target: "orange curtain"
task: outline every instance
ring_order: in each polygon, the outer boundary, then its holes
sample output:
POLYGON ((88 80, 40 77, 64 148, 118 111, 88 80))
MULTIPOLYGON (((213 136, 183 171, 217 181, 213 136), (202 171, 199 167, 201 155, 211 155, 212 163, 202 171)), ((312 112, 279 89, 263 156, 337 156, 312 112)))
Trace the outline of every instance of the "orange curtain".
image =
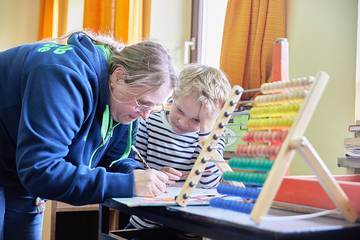
POLYGON ((52 37, 53 21, 53 4, 54 4, 53 0, 40 0, 40 12, 39 23, 38 36, 38 40, 41 40, 45 38, 48 38, 52 37))
POLYGON ((102 34, 107 33, 113 34, 115 19, 114 20, 115 13, 114 9, 116 0, 84 0, 84 11, 83 28, 90 28, 92 31, 97 32, 102 34))
POLYGON ((38 39, 39 41, 46 38, 58 37, 66 33, 67 29, 67 24, 68 4, 68 0, 40 0, 40 12, 38 32, 38 39))
POLYGON ((128 32, 129 24, 129 13, 130 1, 128 0, 118 0, 116 6, 116 24, 114 34, 117 40, 127 43, 128 39, 129 31, 128 32))
POLYGON ((112 34, 118 40, 128 44, 135 43, 149 37, 150 27, 150 20, 151 0, 85 0, 83 28, 89 28, 96 32, 112 34))
POLYGON ((67 26, 68 10, 68 0, 59 0, 59 7, 58 12, 59 10, 58 23, 58 36, 62 36, 62 35, 66 34, 67 30, 67 26))
MULTIPOLYGON (((260 88, 261 84, 272 81, 272 58, 273 46, 278 38, 285 38, 285 0, 228 0, 223 35, 220 62, 220 67, 229 77, 231 85, 240 85, 246 90, 260 88)), ((250 100, 261 92, 248 92, 242 95, 242 100, 250 100)))

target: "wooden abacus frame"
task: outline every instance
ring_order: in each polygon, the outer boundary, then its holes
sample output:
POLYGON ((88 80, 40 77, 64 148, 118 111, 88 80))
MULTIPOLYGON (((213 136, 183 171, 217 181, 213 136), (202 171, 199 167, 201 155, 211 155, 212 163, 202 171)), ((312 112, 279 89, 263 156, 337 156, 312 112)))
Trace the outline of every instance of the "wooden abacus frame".
MULTIPOLYGON (((232 171, 232 170, 220 155, 216 151, 212 151, 219 141, 220 137, 223 133, 225 126, 221 128, 219 127, 220 123, 226 125, 230 118, 231 114, 234 110, 242 94, 243 90, 244 89, 237 85, 233 87, 233 88, 228 99, 225 103, 223 108, 215 124, 216 127, 213 128, 209 136, 211 136, 201 143, 200 143, 203 147, 195 163, 186 180, 180 193, 176 199, 176 203, 181 206, 186 206, 189 199, 194 189, 207 165, 207 161, 211 158, 216 159, 216 164, 222 173, 226 171, 232 171)), ((232 182, 229 184, 238 185, 238 182, 232 182)), ((243 183, 239 183, 241 187, 244 187, 243 183)))
MULTIPOLYGON (((284 175, 297 150, 311 170, 317 177, 320 183, 335 205, 349 222, 354 222, 358 217, 358 215, 350 203, 348 198, 325 164, 306 138, 303 136, 307 126, 330 77, 324 72, 320 70, 315 80, 311 85, 309 92, 305 98, 299 111, 284 141, 260 193, 250 214, 250 218, 257 223, 261 223, 262 219, 268 212, 282 181, 284 175)), ((229 120, 229 112, 234 112, 235 106, 231 106, 230 102, 237 102, 240 98, 242 94, 235 94, 243 88, 238 86, 234 86, 229 98, 224 107, 208 139, 204 142, 203 147, 179 195, 176 199, 177 204, 181 206, 186 206, 188 198, 190 197, 204 170, 208 159, 214 158, 218 161, 219 157, 214 154, 217 151, 212 151, 216 145, 219 137, 223 132, 223 128, 220 127, 220 123, 226 125, 229 120)), ((226 168, 219 168, 223 174, 226 168)))

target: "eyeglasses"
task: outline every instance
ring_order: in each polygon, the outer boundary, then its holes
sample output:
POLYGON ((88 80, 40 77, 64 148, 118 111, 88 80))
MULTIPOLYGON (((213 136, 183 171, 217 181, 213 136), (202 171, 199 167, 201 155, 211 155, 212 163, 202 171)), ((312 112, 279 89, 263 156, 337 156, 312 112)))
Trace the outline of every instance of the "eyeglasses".
POLYGON ((155 113, 160 112, 164 110, 164 106, 163 104, 157 105, 152 106, 154 107, 150 107, 146 105, 140 105, 135 97, 134 96, 134 100, 137 106, 136 105, 135 109, 137 112, 141 112, 150 111, 150 113, 155 113))

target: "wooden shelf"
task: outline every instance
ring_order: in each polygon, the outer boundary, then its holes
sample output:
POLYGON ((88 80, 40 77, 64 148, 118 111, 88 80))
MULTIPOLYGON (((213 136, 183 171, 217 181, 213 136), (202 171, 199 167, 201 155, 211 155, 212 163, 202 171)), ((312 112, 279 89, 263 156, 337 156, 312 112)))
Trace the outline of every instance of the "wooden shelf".
MULTIPOLYGON (((72 212, 95 211, 99 211, 99 204, 92 204, 80 206, 76 206, 61 202, 55 201, 46 201, 46 208, 44 214, 42 240, 55 240, 56 224, 56 217, 57 213, 66 212, 72 212)), ((110 208, 110 213, 109 222, 110 230, 117 230, 119 225, 119 211, 110 208)))
POLYGON ((82 211, 98 211, 99 209, 99 204, 95 204, 80 206, 76 206, 68 204, 61 202, 55 201, 55 204, 56 212, 65 212, 82 211))

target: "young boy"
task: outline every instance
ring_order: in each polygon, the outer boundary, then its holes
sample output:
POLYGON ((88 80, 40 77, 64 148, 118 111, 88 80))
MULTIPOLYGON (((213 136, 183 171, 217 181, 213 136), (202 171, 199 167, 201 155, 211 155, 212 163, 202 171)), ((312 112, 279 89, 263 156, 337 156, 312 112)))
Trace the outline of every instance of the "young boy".
MULTIPOLYGON (((150 168, 159 170, 168 175, 169 179, 167 183, 168 186, 180 180, 185 181, 187 177, 181 178, 182 174, 189 174, 201 150, 199 143, 199 139, 208 137, 231 91, 231 86, 225 74, 220 70, 206 65, 196 64, 188 64, 181 72, 179 76, 179 88, 173 92, 173 101, 170 111, 163 111, 159 113, 153 114, 146 120, 142 119, 140 125, 136 140, 136 147, 142 156, 147 162, 150 168)), ((202 188, 212 188, 217 186, 221 179, 221 175, 216 174, 219 170, 213 162, 209 161, 205 170, 211 173, 203 173, 199 182, 202 188)), ((136 216, 132 216, 129 221, 133 226, 139 229, 152 227, 161 225, 140 218, 136 216)), ((218 151, 222 156, 224 149, 225 141, 222 137, 218 143, 218 151)), ((142 161, 136 156, 135 160, 142 161)))

